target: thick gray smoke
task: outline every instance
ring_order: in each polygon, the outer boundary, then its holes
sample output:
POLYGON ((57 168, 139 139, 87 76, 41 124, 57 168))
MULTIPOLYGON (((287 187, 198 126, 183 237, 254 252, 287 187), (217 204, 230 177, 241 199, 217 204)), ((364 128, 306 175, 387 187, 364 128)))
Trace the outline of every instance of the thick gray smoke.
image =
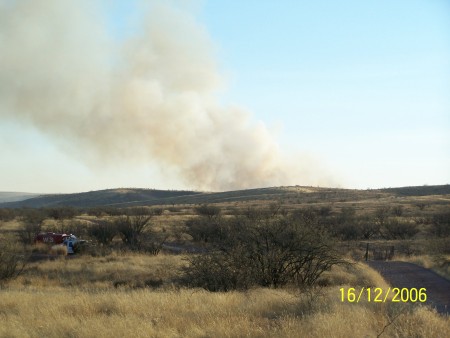
POLYGON ((107 33, 105 15, 101 15, 103 2, 72 0, 14 1, 0 0, 0 117, 31 124, 50 137, 66 151, 92 165, 113 165, 115 161, 127 162, 150 162, 176 173, 186 182, 199 189, 228 189, 287 184, 318 184, 318 177, 304 170, 310 165, 298 166, 282 156, 275 141, 264 125, 253 123, 247 113, 237 108, 220 107, 215 95, 222 82, 214 58, 212 45, 203 27, 188 13, 166 2, 152 2, 134 36, 118 43, 107 33))

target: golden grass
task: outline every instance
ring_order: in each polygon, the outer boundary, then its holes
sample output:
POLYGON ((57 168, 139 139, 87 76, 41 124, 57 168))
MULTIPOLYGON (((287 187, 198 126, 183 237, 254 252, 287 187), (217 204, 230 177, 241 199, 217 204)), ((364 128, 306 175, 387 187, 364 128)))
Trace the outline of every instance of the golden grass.
MULTIPOLYGON (((56 288, 41 291, 21 290, 0 290, 0 315, 2 322, 0 329, 0 336, 17 337, 203 337, 351 337, 377 336, 398 311, 385 304, 342 304, 338 299, 338 288, 329 288, 320 299, 314 301, 315 307, 311 308, 311 302, 307 295, 300 296, 286 290, 257 289, 246 292, 210 293, 200 290, 178 290, 157 292, 146 290, 125 291, 121 290, 98 291, 93 292, 56 288)), ((386 337, 444 337, 450 335, 450 319, 439 316, 425 308, 416 308, 401 314, 395 321, 395 325, 388 326, 384 333, 386 337)))
POLYGON ((413 263, 426 268, 432 270, 443 277, 450 280, 450 255, 446 255, 442 254, 443 255, 430 256, 432 255, 424 255, 404 256, 400 256, 396 257, 396 260, 413 263))
POLYGON ((125 253, 127 254, 113 253, 111 255, 103 257, 79 256, 61 257, 54 260, 48 260, 35 262, 29 264, 23 274, 16 280, 10 283, 11 287, 13 286, 17 287, 26 286, 35 288, 60 286, 62 287, 95 288, 105 290, 114 286, 114 282, 120 282, 124 286, 138 282, 152 279, 155 280, 162 280, 170 284, 170 281, 178 277, 180 273, 180 268, 186 264, 185 256, 181 255, 163 255, 153 256, 141 254, 125 253))
POLYGON ((304 292, 293 289, 276 290, 259 288, 243 292, 212 293, 199 289, 181 289, 168 282, 178 276, 178 268, 185 264, 184 256, 160 255, 156 257, 130 253, 99 257, 61 258, 54 261, 37 262, 29 265, 25 274, 0 291, 0 337, 208 337, 376 337, 385 327, 384 337, 441 337, 450 336, 450 319, 438 315, 429 309, 401 304, 355 303, 341 302, 339 287, 386 287, 385 281, 377 273, 361 262, 337 267, 323 275, 329 286, 304 292), (124 279, 133 280, 145 278, 162 278, 165 284, 160 289, 127 287, 113 288, 113 281, 124 279), (387 324, 398 315, 392 326, 387 324))
POLYGON ((363 263, 350 261, 350 263, 345 265, 334 265, 330 271, 324 272, 320 278, 319 283, 330 286, 349 285, 352 287, 376 287, 387 288, 388 285, 381 275, 363 263))

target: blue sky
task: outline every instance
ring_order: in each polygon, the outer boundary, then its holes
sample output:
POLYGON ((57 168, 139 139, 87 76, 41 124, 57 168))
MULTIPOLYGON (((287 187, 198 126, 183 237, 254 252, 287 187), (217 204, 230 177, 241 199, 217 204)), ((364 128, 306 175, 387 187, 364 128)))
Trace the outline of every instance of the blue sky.
MULTIPOLYGON (((309 1, 230 1, 204 0, 196 1, 172 2, 190 13, 203 28, 214 46, 213 55, 224 81, 217 93, 221 105, 242 107, 250 112, 254 122, 261 121, 273 132, 280 148, 284 153, 312 157, 333 176, 332 185, 347 188, 376 188, 397 186, 450 183, 450 2, 445 0, 309 1)), ((3 157, 0 163, 0 191, 70 192, 129 186, 151 188, 195 188, 177 181, 163 180, 157 173, 164 169, 145 164, 130 169, 126 167, 94 169, 67 154, 46 135, 28 126, 10 119, 2 121, 0 127, 3 157)), ((124 41, 139 31, 137 21, 143 19, 136 1, 103 1, 110 39, 124 41)))
POLYGON ((317 156, 342 178, 344 186, 363 188, 372 187, 449 183, 450 176, 450 3, 445 1, 252 1, 230 2, 206 1, 201 17, 218 48, 218 54, 229 80, 225 96, 226 100, 244 105, 267 124, 282 125, 278 138, 283 147, 296 147, 317 156))

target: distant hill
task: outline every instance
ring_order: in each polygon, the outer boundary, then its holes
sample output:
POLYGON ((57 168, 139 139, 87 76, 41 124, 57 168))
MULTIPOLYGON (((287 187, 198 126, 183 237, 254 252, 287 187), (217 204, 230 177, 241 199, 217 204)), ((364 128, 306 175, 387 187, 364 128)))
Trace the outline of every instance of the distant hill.
POLYGON ((53 207, 65 206, 80 207, 115 206, 120 206, 138 202, 146 204, 156 204, 151 202, 163 200, 169 198, 193 195, 199 193, 192 191, 177 191, 163 190, 141 189, 109 189, 107 190, 93 191, 80 193, 68 194, 55 194, 43 195, 25 200, 5 203, 0 203, 0 207, 5 208, 15 208, 28 207, 32 208, 53 207))
POLYGON ((445 185, 435 185, 427 186, 429 185, 419 186, 404 187, 396 188, 392 188, 380 189, 386 192, 394 193, 401 196, 418 196, 437 195, 441 195, 450 194, 450 185, 449 184, 445 185))
POLYGON ((440 185, 438 186, 423 186, 366 190, 308 187, 299 186, 262 188, 222 192, 207 192, 160 190, 127 188, 123 189, 112 189, 69 194, 43 195, 22 200, 9 201, 5 203, 0 203, 0 208, 17 208, 26 207, 35 208, 69 206, 83 208, 87 208, 104 206, 119 207, 154 205, 193 204, 250 201, 267 201, 290 200, 299 203, 341 202, 353 200, 378 198, 392 196, 416 196, 439 195, 450 195, 450 185, 440 185))
POLYGON ((14 192, 0 192, 0 203, 21 201, 34 197, 38 196, 41 194, 34 193, 14 192))

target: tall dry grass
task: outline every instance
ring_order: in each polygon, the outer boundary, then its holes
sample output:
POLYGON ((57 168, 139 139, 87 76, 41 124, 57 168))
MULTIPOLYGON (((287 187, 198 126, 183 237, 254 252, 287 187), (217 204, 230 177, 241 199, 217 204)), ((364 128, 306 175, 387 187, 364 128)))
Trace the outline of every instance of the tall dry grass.
POLYGON ((0 290, 0 316, 2 324, 0 328, 0 336, 5 337, 216 337, 375 337, 385 328, 383 335, 387 337, 445 337, 450 335, 450 320, 439 316, 425 308, 410 309, 395 319, 395 325, 386 326, 401 310, 385 304, 342 304, 338 299, 338 288, 332 287, 311 302, 311 296, 306 294, 300 296, 287 290, 256 289, 246 292, 210 293, 200 290, 178 290, 157 292, 146 290, 125 291, 121 290, 95 291, 70 290, 61 288, 40 291, 22 290, 0 290))
POLYGON ((40 261, 29 264, 24 272, 20 277, 10 284, 10 287, 25 287, 39 289, 53 287, 85 288, 105 290, 118 285, 125 286, 132 286, 147 280, 160 280, 169 285, 180 276, 180 268, 187 264, 184 255, 161 255, 155 256, 136 253, 113 253, 104 257, 80 256, 59 257, 54 260, 48 260, 40 261))
POLYGON ((427 308, 406 306, 402 304, 377 304, 364 301, 358 304, 341 303, 339 287, 387 286, 381 276, 362 263, 336 267, 324 276, 322 282, 328 286, 301 292, 294 289, 275 290, 258 288, 244 292, 211 293, 198 289, 184 289, 170 283, 177 275, 177 268, 185 264, 182 256, 161 255, 156 257, 129 253, 100 257, 84 257, 32 263, 22 277, 8 284, 6 288, 0 290, 0 337, 226 337, 375 337, 383 331, 382 337, 441 337, 450 336, 450 320, 440 316, 427 308), (141 288, 131 283, 114 289, 114 281, 125 279, 131 281, 144 278, 162 279, 165 283, 159 288, 141 288), (395 324, 388 325, 393 319, 395 324))
POLYGON ((441 254, 443 255, 435 255, 437 256, 429 255, 400 256, 396 257, 396 260, 412 263, 416 264, 425 268, 432 270, 446 279, 450 280, 450 255, 441 254))

